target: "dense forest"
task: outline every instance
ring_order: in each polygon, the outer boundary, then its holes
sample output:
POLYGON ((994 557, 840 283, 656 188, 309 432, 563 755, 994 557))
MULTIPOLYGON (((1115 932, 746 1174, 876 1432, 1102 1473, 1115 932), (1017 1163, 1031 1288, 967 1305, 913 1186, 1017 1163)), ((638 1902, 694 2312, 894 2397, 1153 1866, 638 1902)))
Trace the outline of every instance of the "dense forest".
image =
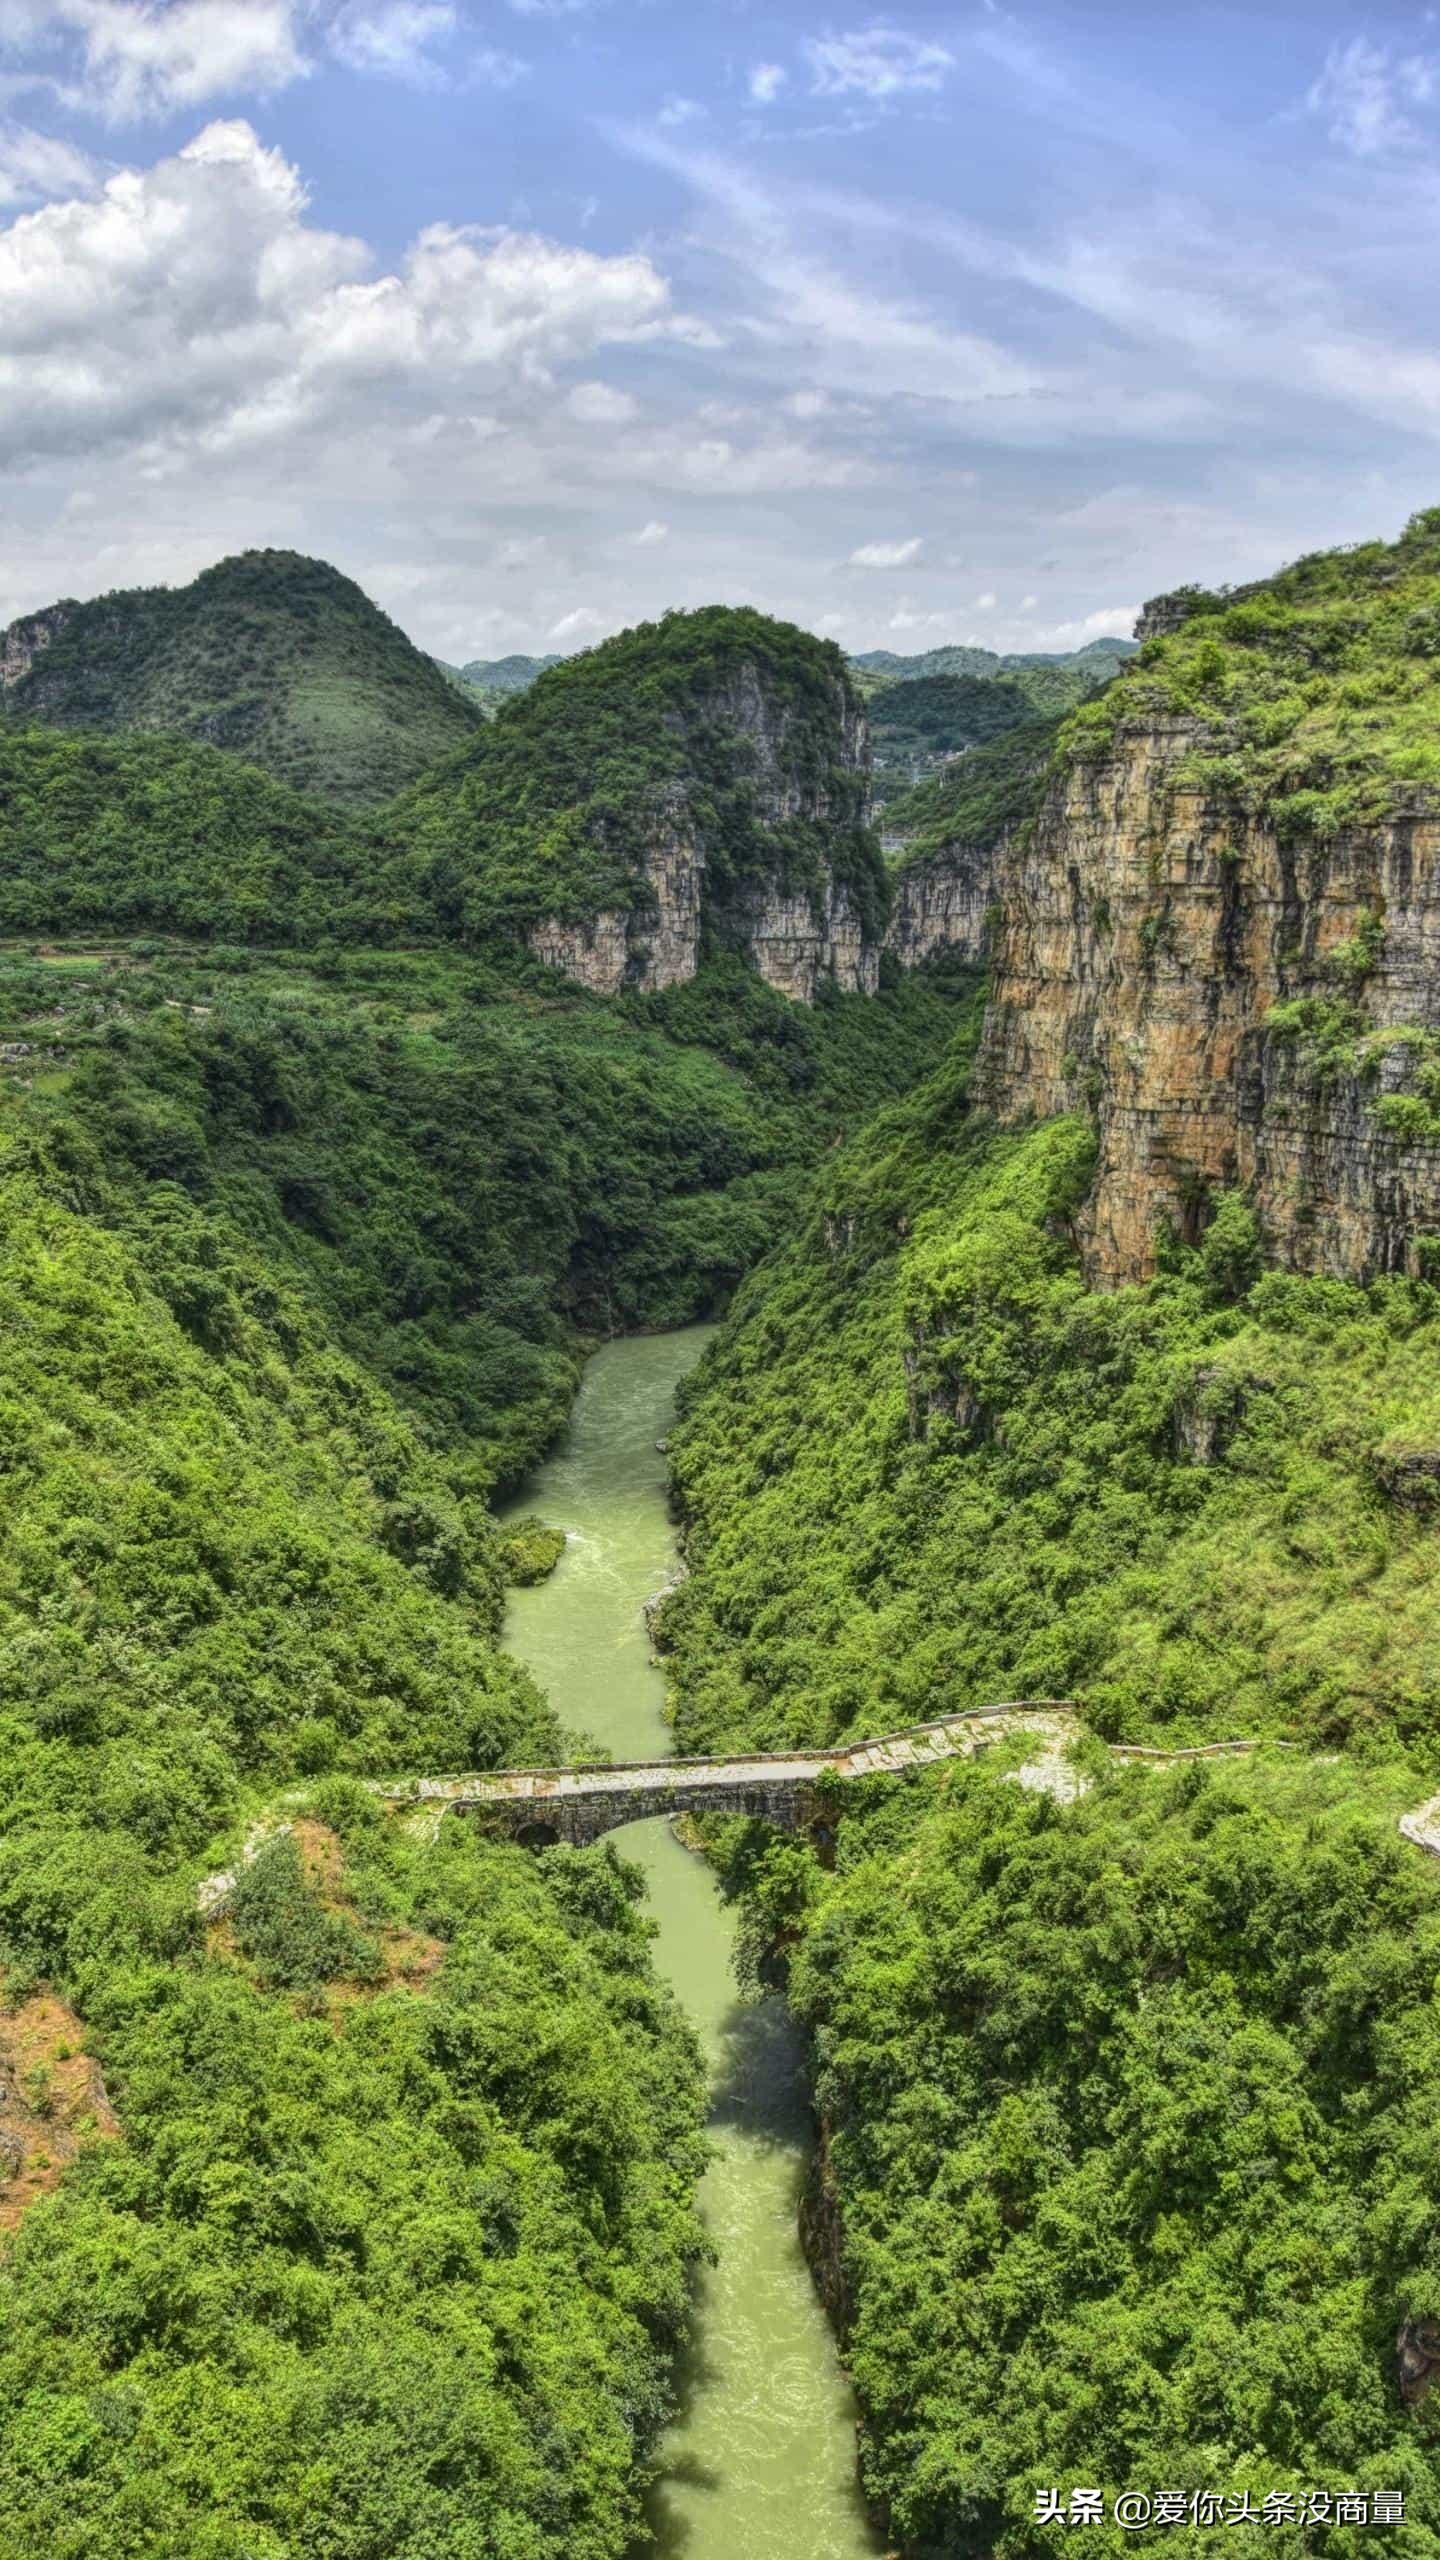
POLYGON ((1436 1785, 1440 1642, 1433 1511, 1406 1459, 1432 1444, 1440 1299, 1426 1283, 1351 1285, 1264 1272, 1254 1223, 1238 1197, 1150 1286, 1104 1295, 1085 1289, 1065 1220, 1091 1169, 1084 1123, 1002 1134, 967 1109, 965 1045, 823 1170, 803 1233, 752 1278, 693 1384, 673 1455, 690 1571, 664 1611, 681 1749, 726 1751, 867 1734, 998 1697, 1079 1698, 1094 1735, 1165 1743, 1274 1735, 1274 1757, 1152 1778, 1091 1764, 1092 1794, 1066 1808, 974 1771, 948 1771, 846 1816, 835 1872, 751 1825, 721 1843, 761 1972, 779 1973, 813 2032, 830 2198, 844 2235, 842 2320, 864 2410, 863 2473, 908 2554, 1032 2555, 1050 2546, 1030 2517, 1035 2490, 1060 2479, 1266 2492, 1354 2478, 1410 2490, 1419 2552, 1436 2518, 1434 2419, 1407 2414, 1394 2386, 1396 2332, 1440 2309, 1432 2092, 1440 2057, 1431 1988, 1440 1878, 1395 1837, 1395 1814, 1436 1785))
POLYGON ((426 2550, 445 2560, 617 2560, 627 2546, 689 2296, 703 2086, 692 2038, 653 1976, 635 1877, 606 1847, 548 1864, 466 1835, 411 1842, 358 1788, 364 1774, 550 1759, 578 1746, 496 1644, 510 1551, 487 1507, 563 1421, 585 1339, 619 1325, 676 1322, 719 1299, 787 1219, 805 1161, 938 1052, 954 1000, 922 985, 797 1013, 742 972, 619 1009, 439 952, 337 954, 319 968, 271 953, 71 942, 0 961, 8 1321, 0 1345, 7 1495, 0 1551, 0 1637, 8 1667, 0 1743, 0 2002, 19 2077, 0 2091, 0 2498, 17 2560, 426 2550), (265 1850, 221 1921, 196 1916, 195 1883, 283 1789, 300 1789, 301 1841, 265 1850))
POLYGON ((343 806, 371 806, 392 796, 477 730, 483 713, 354 583, 324 563, 287 552, 261 551, 225 560, 186 587, 124 591, 49 609, 46 638, 26 672, 0 691, 0 703, 12 718, 90 733, 152 733, 203 742, 243 757, 294 789, 343 806))

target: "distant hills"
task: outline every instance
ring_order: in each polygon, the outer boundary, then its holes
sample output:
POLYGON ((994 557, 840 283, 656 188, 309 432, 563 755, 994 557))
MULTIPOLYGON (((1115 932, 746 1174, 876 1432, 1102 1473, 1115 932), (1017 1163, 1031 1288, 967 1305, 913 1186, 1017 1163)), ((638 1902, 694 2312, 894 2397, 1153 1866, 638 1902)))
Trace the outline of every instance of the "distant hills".
POLYGON ((293 788, 341 807, 360 808, 387 800, 477 733, 484 716, 354 583, 326 563, 267 549, 225 560, 186 586, 114 592, 87 603, 64 601, 0 632, 0 702, 9 716, 87 732, 158 733, 228 749, 293 788))
POLYGON ((1079 674, 1087 684, 1106 680, 1114 665, 1133 654, 1138 644, 1132 640, 1100 638, 1071 653, 996 653, 979 646, 949 644, 910 657, 880 650, 856 655, 851 662, 871 688, 874 684, 947 675, 993 678, 1046 669, 1079 674))

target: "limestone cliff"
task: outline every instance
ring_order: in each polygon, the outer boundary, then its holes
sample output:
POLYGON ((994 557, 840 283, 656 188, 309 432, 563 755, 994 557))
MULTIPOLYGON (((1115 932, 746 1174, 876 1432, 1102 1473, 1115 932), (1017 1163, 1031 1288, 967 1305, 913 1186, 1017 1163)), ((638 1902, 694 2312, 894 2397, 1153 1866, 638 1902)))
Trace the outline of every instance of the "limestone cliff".
POLYGON ((976 1093, 1006 1121, 1089 1109, 1100 1125, 1099 1171, 1079 1228, 1091 1277, 1113 1283, 1146 1275, 1163 1221, 1194 1237, 1219 1189, 1239 1185, 1253 1198, 1270 1249, 1293 1267, 1349 1275, 1426 1265, 1428 1236, 1440 1236, 1440 1119, 1433 1107, 1440 1027, 1440 817, 1412 796, 1385 821, 1328 837, 1282 832, 1193 777, 1196 723, 1135 712, 1099 758, 1073 757, 1051 786, 1034 826, 1015 835, 1001 858, 994 992, 981 1050, 976 1093))
POLYGON ((16 621, 0 632, 0 691, 12 687, 30 674, 41 654, 65 628, 79 608, 71 603, 65 602, 16 621))
POLYGON ((721 648, 714 667, 661 716, 673 769, 650 788, 637 814, 632 813, 631 889, 622 902, 598 904, 589 914, 549 913, 527 930, 533 953, 598 994, 659 991, 692 978, 707 950, 741 949, 766 983, 799 1002, 810 1003, 824 980, 848 993, 876 991, 887 898, 878 849, 867 829, 870 757, 864 710, 838 659, 817 658, 803 687, 783 680, 762 652, 731 654, 721 648))
POLYGON ((994 904, 1000 856, 997 847, 954 844, 896 873, 893 886, 893 905, 884 943, 904 968, 914 967, 942 951, 952 952, 977 966, 984 962, 996 917, 994 904))

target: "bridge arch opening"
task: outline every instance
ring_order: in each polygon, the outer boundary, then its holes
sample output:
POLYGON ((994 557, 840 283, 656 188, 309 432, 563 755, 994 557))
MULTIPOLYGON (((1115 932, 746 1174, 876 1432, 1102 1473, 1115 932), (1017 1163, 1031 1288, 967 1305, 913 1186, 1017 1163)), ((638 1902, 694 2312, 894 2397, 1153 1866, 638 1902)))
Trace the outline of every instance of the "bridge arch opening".
POLYGON ((513 1835, 518 1844, 532 1850, 543 1850, 560 1844, 560 1833, 556 1827, 543 1821, 533 1820, 520 1824, 513 1835))

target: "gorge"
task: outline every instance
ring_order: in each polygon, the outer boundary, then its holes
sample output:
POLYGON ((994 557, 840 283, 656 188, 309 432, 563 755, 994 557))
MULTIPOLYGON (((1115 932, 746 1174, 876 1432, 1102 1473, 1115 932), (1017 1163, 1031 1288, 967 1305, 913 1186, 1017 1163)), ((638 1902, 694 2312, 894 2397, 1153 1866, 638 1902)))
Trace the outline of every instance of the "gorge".
POLYGON ((1440 1878, 1398 1824, 1439 1787, 1436 827, 1440 518, 1389 543, 1318 556, 1243 594, 1170 597, 1104 690, 1004 729, 887 803, 893 863, 869 826, 865 707, 839 651, 749 610, 673 614, 544 671, 497 710, 435 708, 434 668, 324 565, 261 552, 195 583, 79 606, 36 657, 11 633, 0 734, 0 1153, 8 1323, 1 1331, 0 2492, 18 2560, 206 2559, 619 2560, 648 2529, 670 2553, 1037 2560, 1045 2483, 1404 2492, 1417 2554, 1440 2528, 1433 2398, 1440 1878), (754 1807, 533 1853, 474 1824, 412 1829, 376 1793, 405 1774, 838 1752, 1012 1698, 1075 1702, 1046 1786, 1028 1785, 1025 1735, 850 1789, 825 1853, 754 1807), (237 1849, 279 1799, 294 1818, 240 1870, 237 1849), (799 2206, 835 2335, 799 2254, 799 2206))

